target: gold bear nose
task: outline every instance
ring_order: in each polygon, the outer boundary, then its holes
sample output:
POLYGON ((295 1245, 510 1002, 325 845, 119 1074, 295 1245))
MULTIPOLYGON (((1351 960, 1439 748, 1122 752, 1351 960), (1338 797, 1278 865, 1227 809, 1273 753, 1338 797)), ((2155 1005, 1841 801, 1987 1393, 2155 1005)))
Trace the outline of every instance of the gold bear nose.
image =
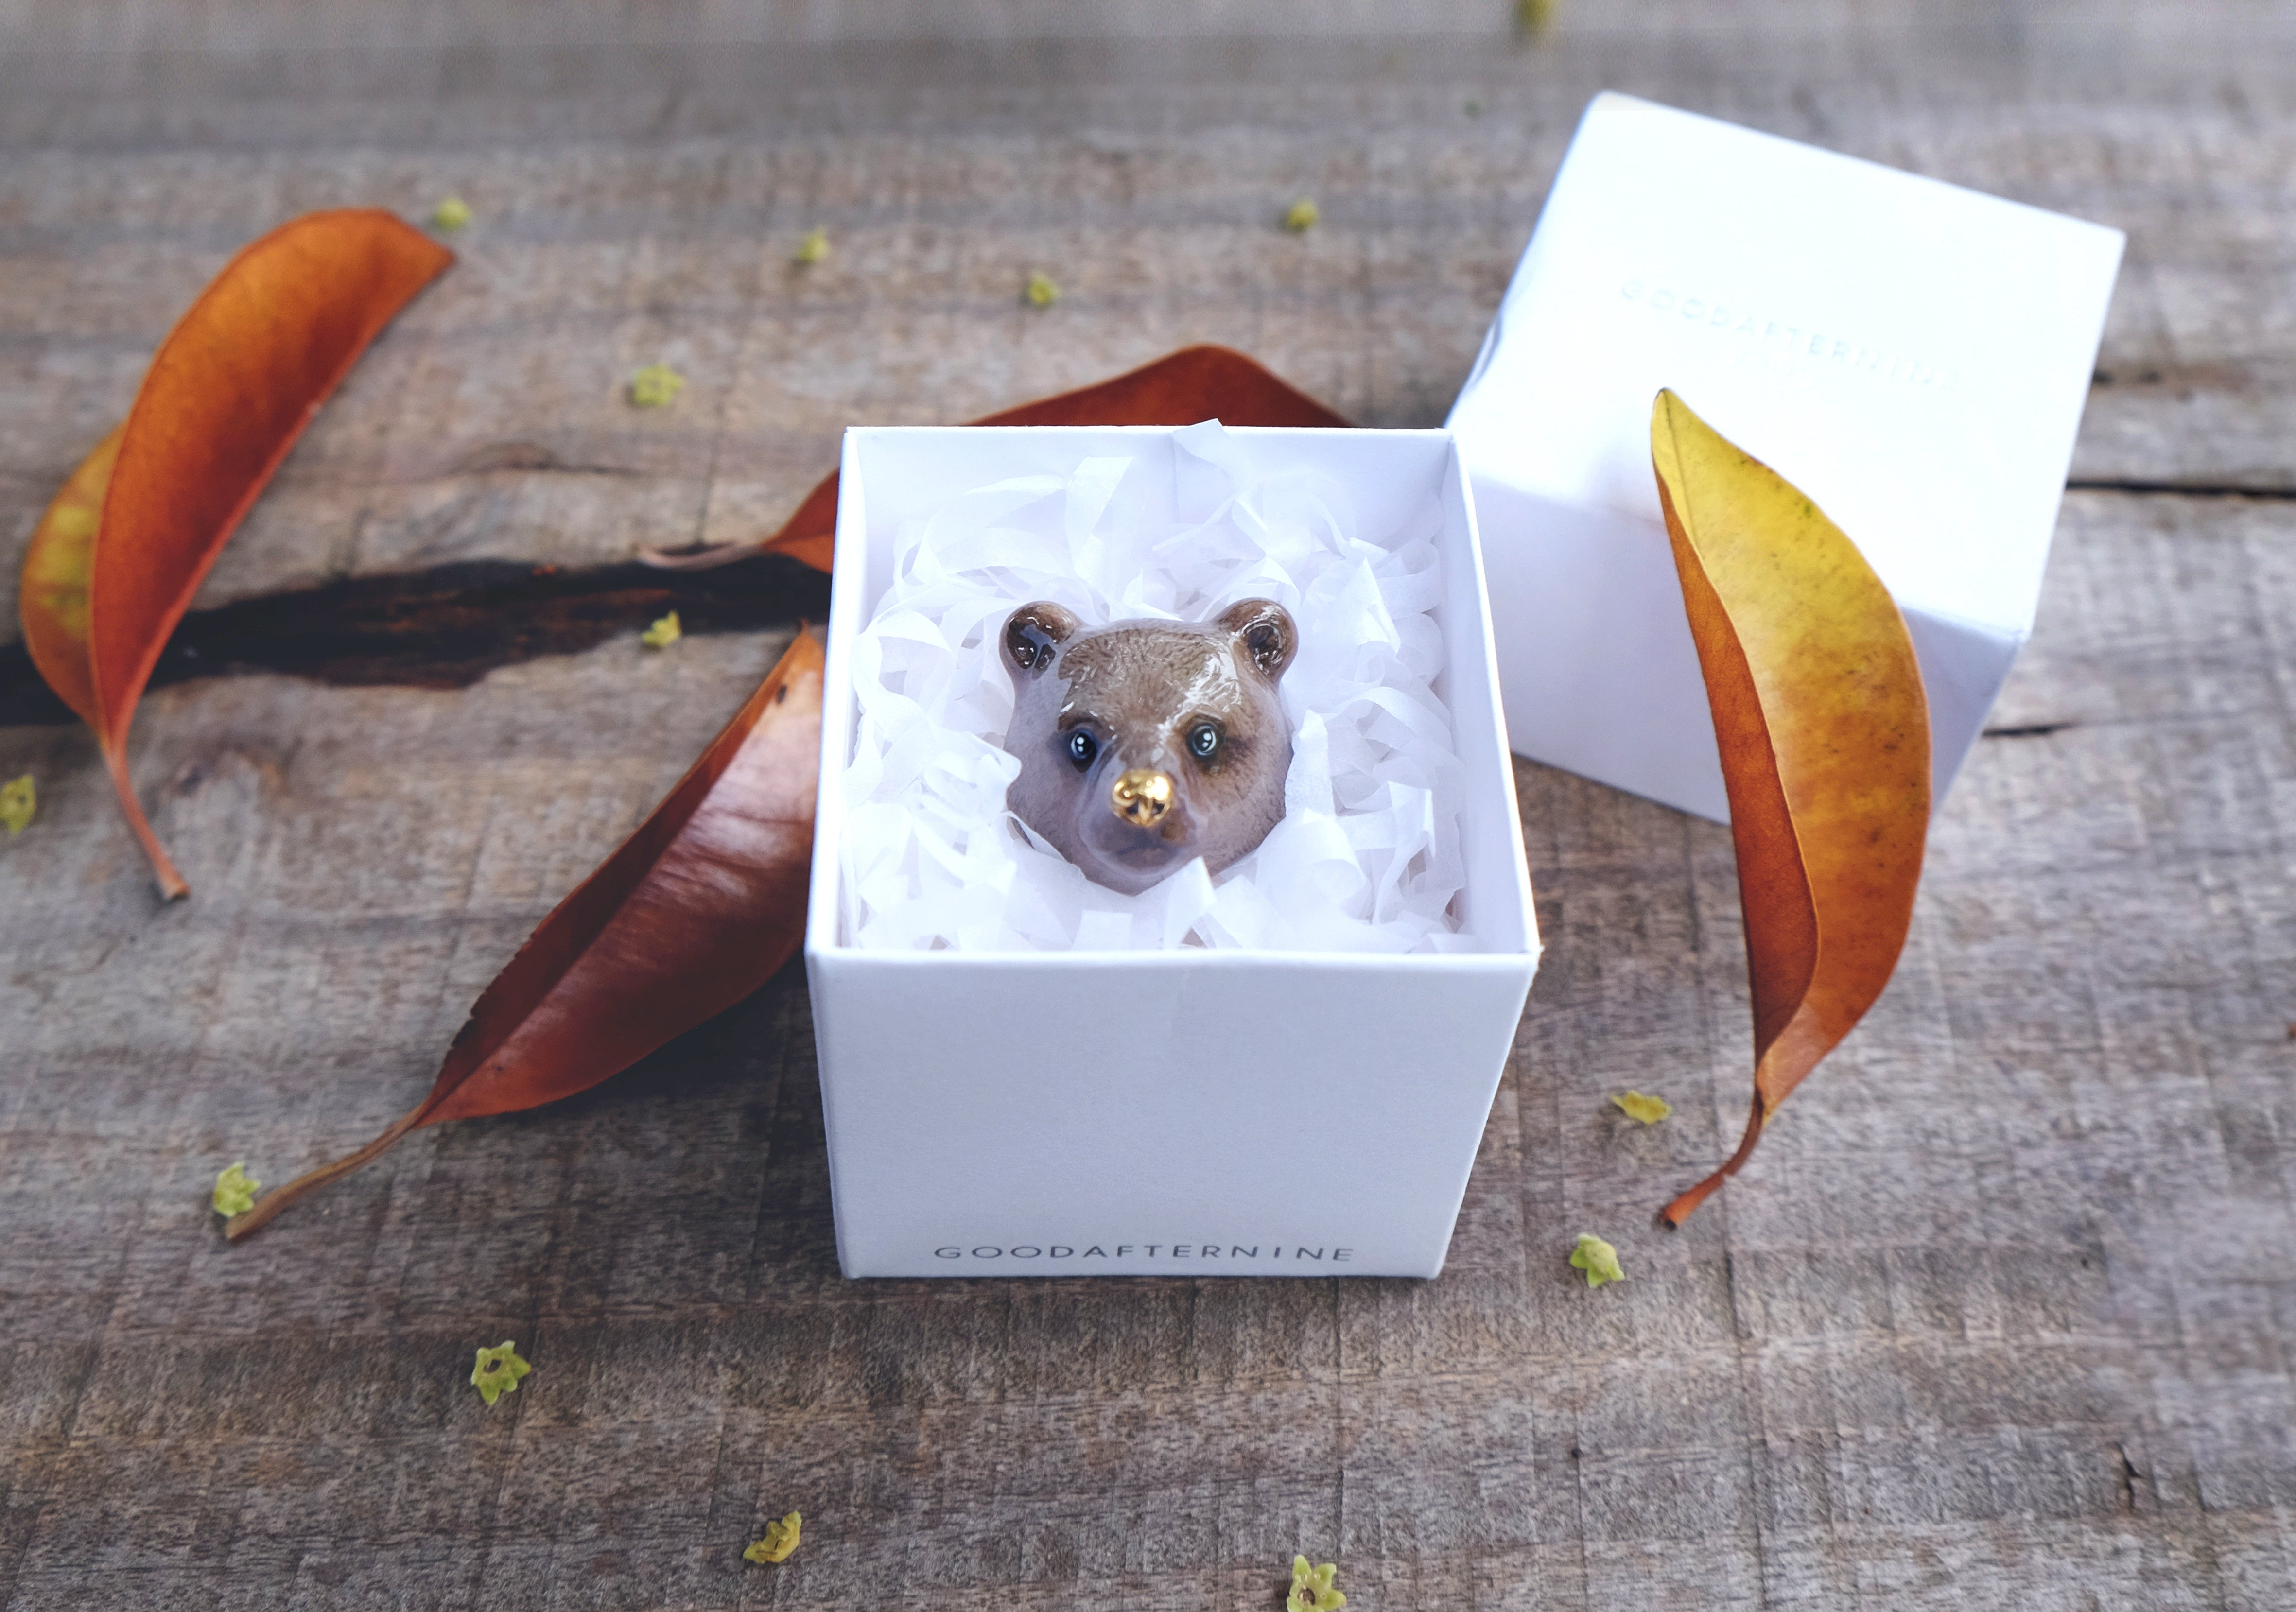
POLYGON ((1124 772, 1114 782, 1111 792, 1111 808, 1118 816, 1142 828, 1153 825, 1165 814, 1173 801, 1174 785, 1168 773, 1146 768, 1136 768, 1124 772))

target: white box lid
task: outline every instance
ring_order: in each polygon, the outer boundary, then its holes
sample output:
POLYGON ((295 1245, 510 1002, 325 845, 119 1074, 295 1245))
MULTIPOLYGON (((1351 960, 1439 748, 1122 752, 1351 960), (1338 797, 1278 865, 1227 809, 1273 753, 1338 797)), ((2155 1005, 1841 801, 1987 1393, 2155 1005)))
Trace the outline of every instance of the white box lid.
POLYGON ((1669 386, 1720 431, 1794 480, 1850 535, 1902 604, 2019 632, 2029 626, 2123 242, 2120 232, 1608 92, 1587 108, 1452 423, 1472 471, 1556 500, 1660 521, 1647 438, 1653 395, 1669 386))
MULTIPOLYGON (((2028 633, 2123 241, 2120 232, 1616 94, 1601 94, 1586 111, 1477 364, 1450 416, 1482 504, 1487 483, 1603 517, 1661 526, 1648 446, 1653 396, 1670 387, 1720 431, 1803 488, 1849 534, 1906 610, 1960 624, 2014 648, 2028 633)), ((1513 623, 1495 558, 1493 610, 1503 650, 1513 623)), ((1485 507, 1487 548, 1506 542, 1485 507)))

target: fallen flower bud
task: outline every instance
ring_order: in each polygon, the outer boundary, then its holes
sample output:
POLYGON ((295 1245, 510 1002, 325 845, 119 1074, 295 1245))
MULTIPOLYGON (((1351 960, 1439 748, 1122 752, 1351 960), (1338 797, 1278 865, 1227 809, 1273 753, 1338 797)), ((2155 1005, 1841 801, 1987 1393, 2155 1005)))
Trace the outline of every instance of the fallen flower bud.
POLYGON ((634 372, 629 386, 629 400, 635 407, 646 408, 667 406, 676 399, 685 383, 684 377, 666 363, 658 363, 634 372))
POLYGON ((433 212, 430 221, 434 228, 446 233, 458 232, 471 222, 473 211, 461 197, 450 195, 439 202, 433 212))
POLYGON ((498 1346, 478 1349, 471 1383, 477 1388, 487 1405, 492 1406, 503 1393, 516 1391, 520 1379, 530 1372, 533 1367, 515 1353, 514 1340, 507 1340, 498 1346))
POLYGON ((1625 1280, 1614 1246, 1592 1234, 1581 1233, 1578 1239, 1576 1247, 1569 1260, 1570 1266, 1585 1272, 1589 1289, 1597 1289, 1608 1282, 1625 1280))
POLYGON ((4 824, 12 838, 31 823, 37 807, 34 776, 29 773, 0 786, 0 824, 4 824))
POLYGON ((1031 274, 1026 288, 1026 299, 1031 305, 1040 309, 1050 307, 1061 295, 1060 287, 1047 275, 1040 271, 1031 274))
POLYGON ((1284 216, 1283 223, 1286 229, 1296 233, 1304 233, 1313 228, 1319 222, 1320 213, 1316 203, 1311 199, 1303 197, 1293 203, 1284 216))
POLYGON ((236 1162, 218 1174, 211 1195, 211 1202, 214 1211, 227 1217, 244 1212, 251 1207, 261 1186, 260 1181, 248 1174, 243 1162, 236 1162))
POLYGON ((829 250, 828 238, 825 228, 816 227, 805 233, 794 253, 793 261, 801 266, 811 266, 825 258, 829 250))
POLYGON ((1295 1555, 1292 1566, 1292 1582, 1285 1603, 1286 1612, 1335 1612, 1347 1605, 1347 1597, 1332 1586, 1337 1567, 1332 1562, 1312 1567, 1305 1555, 1295 1555))
POLYGON ((1667 1118, 1672 1112, 1671 1105, 1663 1099, 1630 1091, 1623 1095, 1614 1095, 1611 1101, 1630 1118, 1644 1125, 1654 1125, 1667 1118))
POLYGON ((742 1553, 745 1560, 756 1563, 779 1563, 784 1561, 798 1548, 800 1542, 801 1514, 794 1510, 779 1519, 767 1522, 764 1538, 750 1545, 742 1553))

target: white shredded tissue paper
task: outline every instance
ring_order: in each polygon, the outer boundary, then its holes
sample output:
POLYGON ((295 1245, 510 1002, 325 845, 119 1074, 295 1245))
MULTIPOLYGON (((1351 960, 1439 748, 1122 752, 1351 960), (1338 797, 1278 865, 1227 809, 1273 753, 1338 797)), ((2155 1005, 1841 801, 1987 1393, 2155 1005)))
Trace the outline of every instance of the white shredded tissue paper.
POLYGON ((849 944, 873 949, 1111 950, 1193 946, 1396 953, 1468 949, 1450 907, 1464 881, 1459 809, 1463 781, 1448 714, 1430 686, 1441 663, 1441 577, 1434 508, 1401 531, 1361 530, 1343 486, 1310 471, 1258 472, 1249 444, 1210 421, 1144 444, 1138 455, 1084 457, 1070 473, 1004 479, 954 497, 898 529, 890 586, 852 646, 852 678, 860 716, 844 789, 849 812, 842 851, 849 944), (1001 747, 1015 700, 998 641, 1010 612, 1037 599, 1064 604, 1089 627, 1140 617, 1201 622, 1252 596, 1279 601, 1299 625, 1300 650, 1279 685, 1293 741, 1283 817, 1258 849, 1214 879, 1199 858, 1136 896, 1095 885, 1006 810, 1005 794, 1021 765, 1001 747))

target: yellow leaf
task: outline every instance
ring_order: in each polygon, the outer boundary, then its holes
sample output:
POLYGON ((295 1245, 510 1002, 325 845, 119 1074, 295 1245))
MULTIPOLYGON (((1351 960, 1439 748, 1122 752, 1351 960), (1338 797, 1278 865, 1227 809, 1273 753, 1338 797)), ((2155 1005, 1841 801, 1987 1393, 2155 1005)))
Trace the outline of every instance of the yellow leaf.
POLYGON ((1285 228, 1294 233, 1304 233, 1315 227, 1319 221, 1320 214, 1317 204, 1311 199, 1303 197, 1293 203, 1286 212, 1283 221, 1285 228))
POLYGON ((641 642, 648 649, 661 650, 676 642, 684 635, 678 613, 673 610, 653 622, 641 636, 641 642))
POLYGON ((785 1560, 799 1546, 801 1526, 801 1514, 794 1510, 779 1519, 767 1522, 764 1538, 750 1545, 743 1552, 744 1559, 757 1563, 779 1563, 785 1560))
POLYGON ((1671 1104, 1660 1098, 1631 1091, 1622 1095, 1614 1095, 1611 1100, 1628 1117, 1642 1125, 1653 1125, 1667 1118, 1672 1112, 1671 1104))
POLYGON ((487 1405, 492 1406, 503 1393, 516 1391, 520 1380, 530 1372, 532 1366, 516 1354, 513 1341, 507 1340, 500 1346, 478 1349, 476 1362, 470 1380, 478 1390, 487 1405))
POLYGON ((826 228, 816 227, 803 236, 793 255, 794 263, 803 266, 810 266, 821 261, 828 255, 829 244, 826 228))
POLYGON ((666 363, 658 363, 636 372, 630 380, 629 399, 636 407, 647 408, 666 406, 674 401, 685 384, 685 378, 666 363))
POLYGON ((1060 288, 1048 275, 1040 271, 1031 274, 1026 288, 1026 299, 1031 305, 1040 309, 1050 307, 1061 295, 1060 288))
POLYGON ((1292 1582, 1285 1602, 1286 1612, 1336 1612, 1347 1604, 1347 1597, 1332 1586, 1337 1567, 1332 1562, 1312 1567, 1304 1555, 1295 1555, 1292 1566, 1292 1582))
POLYGON ((472 210, 460 197, 450 195, 439 202, 430 218, 434 227, 444 233, 459 232, 472 221, 472 210))
POLYGON ((211 1203, 215 1212, 227 1217, 243 1213, 251 1208, 261 1186, 260 1181, 248 1174, 243 1162, 238 1162, 218 1173, 211 1195, 211 1203))
POLYGON ((1614 1247, 1598 1237, 1581 1233, 1569 1261, 1571 1267, 1584 1272, 1589 1289, 1597 1289, 1608 1282, 1625 1280, 1614 1247))
POLYGON ((1754 1096, 1746 1133, 1733 1158, 1662 1211, 1677 1225, 1748 1158, 1767 1121, 1796 1085, 1861 1018, 1890 978, 1909 925, 1930 814, 1930 734, 1924 692, 1912 644, 1894 600, 1849 539, 1794 486, 1716 432, 1670 391, 1660 392, 1652 416, 1653 470, 1712 713, 1731 814, 1754 1012, 1754 1096))

